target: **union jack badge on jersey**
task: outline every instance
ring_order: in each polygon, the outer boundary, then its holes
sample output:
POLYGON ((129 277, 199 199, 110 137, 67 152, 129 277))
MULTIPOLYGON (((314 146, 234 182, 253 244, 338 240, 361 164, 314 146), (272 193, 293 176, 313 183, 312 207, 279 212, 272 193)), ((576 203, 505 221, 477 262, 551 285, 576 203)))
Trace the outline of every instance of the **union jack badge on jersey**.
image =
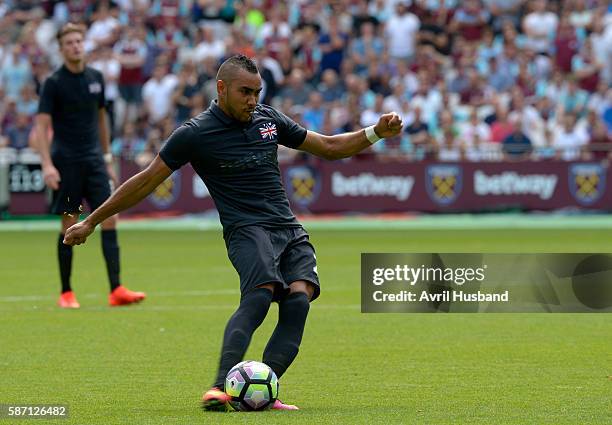
POLYGON ((262 126, 264 127, 259 127, 260 134, 261 134, 263 139, 268 139, 273 140, 277 137, 277 132, 276 125, 272 123, 267 123, 262 126))

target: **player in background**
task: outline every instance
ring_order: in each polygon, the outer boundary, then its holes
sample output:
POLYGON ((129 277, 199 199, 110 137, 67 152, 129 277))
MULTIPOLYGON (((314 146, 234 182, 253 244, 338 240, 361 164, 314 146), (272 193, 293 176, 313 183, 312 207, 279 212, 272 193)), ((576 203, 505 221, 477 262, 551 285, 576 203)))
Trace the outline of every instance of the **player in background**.
MULTIPOLYGON (((82 199, 86 200, 93 211, 111 195, 111 180, 116 181, 112 166, 112 159, 104 101, 104 81, 101 73, 85 65, 85 53, 83 45, 85 26, 69 23, 59 30, 57 37, 64 64, 45 81, 41 93, 38 112, 35 120, 34 143, 41 157, 43 175, 45 183, 53 192, 52 213, 61 215, 61 232, 57 241, 58 259, 61 282, 61 294, 57 304, 63 308, 80 308, 79 304, 71 287, 71 275, 73 251, 72 247, 63 243, 64 235, 67 229, 78 221, 82 199)), ((121 285, 119 251, 116 228, 117 217, 109 216, 102 224, 102 248, 110 284, 109 305, 114 306, 125 305, 143 301, 145 293, 131 291, 121 285)))
MULTIPOLYGON (((223 409, 229 398, 223 387, 227 372, 243 358, 254 332, 265 319, 272 300, 279 303, 278 323, 263 353, 263 362, 270 366, 280 379, 297 355, 311 301, 318 297, 320 290, 315 253, 307 234, 290 209, 288 199, 282 184, 277 158, 278 144, 305 151, 329 160, 349 157, 367 148, 381 138, 395 136, 402 131, 402 119, 395 113, 382 114, 376 125, 355 132, 326 136, 305 129, 277 110, 258 103, 263 81, 254 62, 242 54, 228 59, 220 66, 217 76, 217 99, 204 111, 175 130, 151 164, 119 187, 106 202, 83 221, 68 229, 64 242, 70 245, 83 244, 99 223, 141 201, 176 170, 189 162, 207 186, 219 212, 229 258, 240 276, 241 299, 238 308, 229 320, 225 330, 218 373, 212 388, 203 395, 203 407, 209 410, 223 409)), ((277 400, 273 409, 294 410, 298 408, 277 400)))

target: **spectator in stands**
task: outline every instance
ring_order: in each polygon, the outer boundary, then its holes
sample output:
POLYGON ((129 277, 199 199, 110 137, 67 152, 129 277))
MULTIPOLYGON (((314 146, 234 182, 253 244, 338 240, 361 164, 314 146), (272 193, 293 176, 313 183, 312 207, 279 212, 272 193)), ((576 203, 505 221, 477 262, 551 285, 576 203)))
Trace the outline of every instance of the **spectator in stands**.
POLYGON ((120 117, 119 127, 126 121, 135 121, 139 107, 142 101, 142 85, 144 82, 144 66, 147 55, 147 46, 139 36, 139 29, 129 26, 125 30, 124 34, 113 49, 121 67, 118 82, 120 95, 123 102, 121 109, 117 111, 117 116, 120 117))
POLYGON ((486 25, 490 17, 488 11, 483 6, 479 0, 464 0, 456 11, 451 22, 450 31, 454 33, 457 33, 463 37, 463 39, 470 43, 476 42, 481 40, 486 25))
POLYGON ((89 64, 92 68, 96 69, 102 73, 105 81, 105 93, 106 109, 108 116, 111 133, 111 140, 113 139, 116 131, 115 106, 119 97, 119 88, 118 83, 121 71, 121 64, 114 54, 111 46, 104 46, 96 49, 98 53, 96 60, 90 60, 89 64))
POLYGON ((19 113, 14 124, 7 129, 6 134, 8 141, 8 146, 20 150, 28 147, 30 134, 32 130, 32 121, 31 116, 21 113, 19 113))
POLYGON ((596 58, 596 61, 602 64, 602 68, 600 76, 608 85, 612 85, 612 25, 604 25, 604 13, 598 13, 594 17, 592 25, 592 31, 588 38, 591 43, 593 52, 596 58))
POLYGON ((145 109, 148 113, 150 124, 158 123, 170 115, 172 104, 172 95, 178 83, 178 78, 168 71, 168 66, 164 63, 159 63, 155 68, 152 77, 143 85, 142 93, 145 109))
POLYGON ((321 53, 321 58, 319 66, 319 70, 321 73, 327 69, 332 69, 339 74, 344 57, 344 52, 347 46, 349 37, 348 35, 341 31, 339 27, 337 17, 331 16, 329 20, 328 32, 321 35, 319 39, 319 46, 321 53))
POLYGON ((507 67, 500 66, 500 60, 496 57, 492 57, 489 62, 488 85, 494 89, 498 92, 506 91, 514 85, 515 81, 515 77, 510 71, 507 67))
MULTIPOLYGON (((12 126, 16 123, 18 113, 17 112, 17 101, 13 98, 7 98, 7 96, 2 96, 5 100, 3 107, 0 111, 0 129, 6 129, 12 126)), ((0 94, 4 94, 1 90, 0 94)))
POLYGON ((434 12, 426 9, 421 19, 422 19, 421 25, 418 34, 418 41, 420 45, 428 45, 433 47, 438 54, 445 57, 450 55, 452 50, 452 37, 443 25, 440 24, 434 12))
POLYGON ((557 95, 557 101, 563 113, 578 115, 580 117, 585 112, 588 99, 588 93, 578 87, 577 83, 574 77, 570 75, 566 80, 561 90, 557 95))
MULTIPOLYGON (((299 119, 309 118, 307 105, 312 86, 322 95, 322 128, 333 131, 349 131, 358 124, 364 111, 376 108, 376 94, 384 95, 383 110, 397 110, 409 120, 418 106, 422 121, 440 138, 443 131, 438 119, 442 110, 452 110, 457 130, 469 125, 471 111, 476 107, 482 116, 511 99, 509 120, 521 119, 523 132, 534 146, 534 158, 546 158, 552 150, 547 134, 547 126, 554 127, 555 117, 569 112, 584 120, 589 110, 597 110, 612 130, 612 27, 607 2, 591 0, 537 1, 513 0, 356 0, 352 2, 302 2, 298 4, 249 0, 220 3, 185 0, 58 1, 53 16, 31 6, 3 18, 0 34, 0 85, 6 93, 0 96, 0 109, 7 125, 13 125, 30 100, 20 89, 34 82, 36 93, 60 57, 48 40, 54 37, 55 28, 71 16, 91 23, 88 36, 90 46, 105 44, 112 48, 119 62, 119 97, 115 102, 118 131, 127 123, 142 125, 139 117, 145 110, 151 118, 145 130, 161 126, 168 116, 179 122, 200 112, 216 95, 215 79, 219 58, 239 51, 256 57, 264 82, 263 103, 299 106, 299 119), (149 80, 157 63, 166 63, 175 72, 192 67, 188 62, 194 60, 188 84, 181 89, 190 102, 167 107, 160 94, 161 108, 142 108, 142 85, 149 80), (516 100, 518 90, 530 100, 516 100), (489 15, 491 27, 482 24, 485 15, 489 15), (193 91, 194 75, 199 89, 193 91), (165 116, 154 117, 165 109, 165 116)), ((498 130, 511 131, 510 121, 495 123, 493 139, 501 142, 498 130)), ((466 159, 486 158, 475 151, 465 150, 466 159)), ((112 96, 111 76, 106 75, 106 94, 112 96)), ((397 149, 404 149, 410 137, 405 134, 397 149)), ((7 127, 2 126, 0 133, 6 137, 7 127)), ((493 124, 496 113, 486 119, 493 124)), ((480 140, 481 147, 490 141, 480 140)))
POLYGON ((502 150, 504 154, 504 158, 511 161, 522 160, 528 158, 533 150, 533 146, 531 141, 523 131, 523 124, 517 115, 511 122, 513 126, 513 132, 502 140, 502 150))
POLYGON ((288 80, 288 85, 281 90, 280 95, 283 98, 291 98, 296 105, 303 105, 307 102, 309 95, 312 90, 309 84, 306 83, 304 74, 301 70, 296 68, 290 73, 288 80))
POLYGON ((303 121, 306 127, 307 127, 313 131, 319 132, 323 132, 324 123, 325 119, 328 114, 328 110, 324 107, 322 94, 317 91, 312 91, 309 96, 308 102, 306 104, 303 111, 303 121))
POLYGON ((111 47, 118 39, 120 27, 120 23, 110 12, 108 3, 104 2, 100 2, 93 14, 93 22, 89 28, 86 35, 85 46, 88 51, 92 50, 99 47, 111 47))
POLYGON ((491 133, 490 140, 496 143, 500 143, 508 136, 514 131, 514 126, 509 120, 508 116, 509 112, 507 108, 500 104, 497 104, 495 111, 495 121, 490 125, 491 133))
POLYGON ((177 84, 172 95, 176 117, 176 124, 181 124, 191 117, 191 112, 194 105, 194 97, 201 91, 201 82, 198 78, 196 68, 193 62, 187 60, 183 65, 180 71, 177 84))
POLYGON ((13 99, 17 99, 22 88, 25 85, 30 81, 32 77, 30 60, 24 52, 21 44, 16 43, 5 56, 0 68, 0 85, 5 89, 5 96, 13 99))
POLYGON ((327 69, 322 73, 321 77, 321 81, 317 87, 317 90, 322 94, 324 102, 331 102, 339 100, 344 96, 345 92, 344 86, 340 80, 339 81, 338 75, 335 71, 331 69, 327 69))
POLYGON ((473 107, 470 113, 469 121, 463 123, 458 126, 458 139, 463 146, 470 147, 476 143, 476 139, 484 141, 490 140, 490 129, 487 123, 481 121, 478 115, 478 111, 476 107, 473 107))
POLYGON ((525 16, 522 23, 523 32, 527 35, 526 47, 538 53, 551 53, 552 47, 551 41, 555 36, 559 20, 557 15, 547 9, 548 4, 547 0, 535 0, 529 3, 532 7, 532 11, 525 16))
POLYGON ((411 116, 404 118, 405 122, 410 124, 405 126, 404 132, 409 136, 409 140, 412 146, 416 148, 426 149, 430 149, 431 139, 428 125, 423 121, 421 108, 417 106, 413 108, 411 116))
POLYGON ((216 37, 212 26, 205 24, 198 29, 201 35, 201 39, 194 48, 193 56, 193 60, 197 63, 201 62, 210 56, 216 60, 214 61, 219 61, 226 55, 226 47, 224 41, 216 37))
POLYGON ((397 60, 405 60, 410 59, 414 56, 417 37, 420 24, 419 18, 415 15, 408 12, 409 1, 403 0, 399 0, 396 4, 394 13, 389 18, 385 26, 385 34, 388 41, 390 56, 397 60))
POLYGON ((556 158, 568 161, 578 160, 582 153, 586 151, 585 147, 588 142, 589 138, 587 130, 576 125, 576 115, 570 113, 566 113, 559 117, 558 121, 553 130, 552 146, 555 148, 557 153, 556 158))
POLYGON ((603 63, 600 63, 592 48, 592 43, 591 39, 586 39, 578 54, 573 56, 571 65, 572 73, 575 75, 579 88, 588 92, 592 93, 596 91, 600 80, 600 73, 603 67, 603 63))
POLYGON ((146 141, 142 136, 137 133, 135 125, 130 122, 126 122, 121 135, 112 140, 111 151, 115 157, 123 157, 126 159, 134 159, 139 155, 145 151, 146 141))
POLYGON ((256 40, 256 44, 266 46, 269 55, 273 58, 277 60, 284 45, 288 43, 291 37, 291 28, 283 15, 284 11, 280 3, 278 6, 268 10, 268 21, 262 25, 256 40))
POLYGON ((491 17, 490 21, 492 29, 496 33, 500 33, 503 25, 506 22, 510 22, 514 27, 518 28, 520 25, 521 10, 526 0, 483 0, 484 5, 487 9, 491 17))
POLYGON ((555 54, 555 64, 557 69, 566 74, 572 71, 572 59, 578 51, 579 43, 575 29, 571 26, 568 16, 561 17, 557 34, 554 40, 555 54))
POLYGON ((457 162, 463 160, 463 151, 459 144, 453 131, 448 128, 444 128, 441 134, 441 137, 437 144, 436 150, 436 160, 443 162, 457 162))
POLYGON ((362 127, 366 127, 372 125, 377 121, 379 115, 383 113, 383 108, 384 96, 381 94, 377 94, 375 97, 375 101, 371 108, 366 109, 361 113, 360 123, 362 127))
POLYGON ((357 67, 356 72, 362 72, 367 70, 369 63, 376 62, 376 58, 383 52, 385 47, 382 39, 376 35, 374 24, 370 21, 366 21, 361 24, 360 31, 360 36, 353 39, 348 48, 350 58, 351 58, 357 67))
MULTIPOLYGON (((317 28, 313 25, 305 25, 301 30, 295 48, 295 54, 296 64, 303 68, 305 74, 310 78, 316 75, 319 70, 319 64, 322 54, 321 49, 318 42, 319 38, 317 28)), ((285 63, 291 63, 291 59, 287 57, 287 50, 284 50, 285 56, 283 59, 285 63)), ((286 76, 290 71, 286 65, 285 68, 284 66, 286 76)))
POLYGON ((591 154, 589 159, 601 160, 605 159, 612 160, 612 134, 607 128, 602 120, 597 120, 589 132, 589 140, 588 149, 591 154))
POLYGON ((38 107, 38 97, 35 92, 34 85, 29 83, 22 87, 19 98, 17 99, 16 106, 16 110, 18 114, 22 114, 28 117, 31 121, 33 116, 36 114, 38 107))

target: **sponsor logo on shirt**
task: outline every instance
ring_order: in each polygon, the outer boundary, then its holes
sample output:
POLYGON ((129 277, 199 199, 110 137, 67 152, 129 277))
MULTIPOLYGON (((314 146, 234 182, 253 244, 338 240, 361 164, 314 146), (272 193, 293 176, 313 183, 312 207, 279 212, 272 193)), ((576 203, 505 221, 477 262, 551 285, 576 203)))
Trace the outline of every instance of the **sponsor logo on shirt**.
POLYGON ((100 83, 96 82, 89 84, 89 92, 92 94, 96 94, 101 93, 102 87, 100 83))

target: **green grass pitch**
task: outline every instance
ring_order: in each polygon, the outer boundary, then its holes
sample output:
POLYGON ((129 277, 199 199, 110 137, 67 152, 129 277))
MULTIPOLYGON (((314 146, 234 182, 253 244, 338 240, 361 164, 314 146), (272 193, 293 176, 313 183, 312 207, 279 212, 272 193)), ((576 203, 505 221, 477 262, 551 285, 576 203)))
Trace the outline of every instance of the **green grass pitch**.
MULTIPOLYGON (((418 230, 310 231, 318 259, 323 295, 312 306, 300 354, 281 382, 280 399, 301 406, 300 412, 206 413, 199 409, 199 398, 212 381, 218 358, 223 327, 238 303, 238 284, 219 231, 152 231, 128 230, 120 232, 124 283, 131 288, 148 292, 149 298, 140 306, 115 309, 107 308, 107 286, 98 233, 75 252, 73 286, 83 307, 78 311, 62 311, 54 307, 59 286, 55 257, 56 231, 0 232, 0 403, 60 403, 70 405, 69 420, 0 420, 0 424, 207 424, 264 423, 311 424, 612 424, 612 316, 605 314, 360 314, 360 252, 612 252, 612 230, 418 230)), ((246 358, 258 360, 277 317, 274 306, 264 324, 256 333, 246 358)))

